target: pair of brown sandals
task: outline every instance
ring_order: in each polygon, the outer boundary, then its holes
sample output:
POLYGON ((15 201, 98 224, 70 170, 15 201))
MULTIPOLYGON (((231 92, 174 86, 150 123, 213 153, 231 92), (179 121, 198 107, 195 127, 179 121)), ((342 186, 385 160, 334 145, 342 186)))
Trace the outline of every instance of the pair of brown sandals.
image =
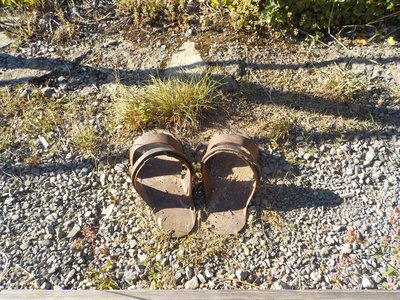
MULTIPOLYGON (((152 210, 159 226, 174 237, 179 237, 189 234, 194 228, 196 221, 195 207, 192 195, 193 171, 191 163, 183 151, 181 143, 170 134, 160 133, 156 134, 145 134, 137 138, 130 150, 130 160, 132 168, 132 183, 137 192, 152 210)), ((259 150, 257 144, 249 138, 241 135, 233 134, 221 134, 212 138, 201 161, 201 168, 204 188, 206 193, 206 222, 215 233, 222 234, 233 234, 239 232, 246 224, 247 208, 260 180, 261 174, 258 159, 259 150)))

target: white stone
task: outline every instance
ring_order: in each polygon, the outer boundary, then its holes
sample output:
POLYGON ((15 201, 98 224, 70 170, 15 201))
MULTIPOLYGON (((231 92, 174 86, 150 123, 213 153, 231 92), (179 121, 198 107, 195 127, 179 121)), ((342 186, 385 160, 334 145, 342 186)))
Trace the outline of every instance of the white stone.
POLYGON ((175 54, 173 54, 169 63, 167 66, 165 73, 168 76, 181 75, 202 74, 206 69, 207 65, 202 58, 199 52, 195 47, 195 42, 187 41, 179 48, 175 54))
POLYGON ((366 152, 365 160, 368 162, 372 161, 374 159, 375 155, 375 153, 373 149, 371 148, 370 147, 367 153, 366 152))
POLYGON ((197 277, 195 275, 193 278, 185 283, 185 289, 197 289, 199 286, 199 282, 197 277))
POLYGON ((368 277, 363 277, 362 280, 362 287, 365 289, 373 289, 375 286, 374 282, 368 277))
POLYGON ((11 44, 13 40, 7 36, 7 35, 2 32, 0 32, 0 48, 6 47, 7 46, 11 44))

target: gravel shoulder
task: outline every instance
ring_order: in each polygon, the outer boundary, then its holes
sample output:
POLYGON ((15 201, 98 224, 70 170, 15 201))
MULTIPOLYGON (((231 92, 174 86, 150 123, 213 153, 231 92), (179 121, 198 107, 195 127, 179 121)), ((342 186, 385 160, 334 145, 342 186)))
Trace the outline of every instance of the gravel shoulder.
MULTIPOLYGON (((16 50, 9 43, 0 49, 0 84, 2 91, 1 105, 8 108, 5 95, 16 94, 18 99, 35 99, 33 95, 40 94, 46 103, 61 103, 56 108, 64 114, 49 127, 41 127, 22 112, 9 116, 4 108, 0 116, 1 135, 0 168, 0 289, 132 289, 165 288, 188 289, 400 289, 399 241, 393 239, 400 224, 390 220, 400 217, 392 210, 400 205, 400 76, 399 47, 381 44, 345 49, 335 43, 310 49, 306 43, 252 38, 207 30, 191 30, 166 38, 165 34, 128 36, 99 34, 96 38, 84 37, 79 44, 58 45, 45 39, 37 39, 16 50), (120 84, 140 87, 153 75, 175 72, 193 73, 206 68, 223 83, 221 104, 217 111, 207 114, 199 131, 191 132, 166 128, 184 142, 185 150, 193 161, 199 162, 209 139, 214 133, 239 132, 255 137, 261 148, 262 183, 249 209, 248 226, 239 235, 228 237, 214 236, 204 228, 186 238, 174 240, 162 235, 151 217, 151 213, 134 191, 129 175, 128 150, 136 135, 123 133, 120 125, 110 123, 110 108, 116 87, 120 84), (331 81, 335 88, 345 81, 343 73, 361 77, 364 88, 355 90, 356 96, 340 94, 340 90, 326 88, 331 81), (94 130, 96 147, 88 151, 77 143, 77 134, 88 126, 94 130), (179 55, 182 51, 187 56, 183 70, 179 67, 179 55)), ((204 207, 204 191, 196 182, 196 206, 201 211, 204 207)), ((39 108, 38 115, 50 114, 45 108, 39 108)), ((19 100, 14 105, 25 105, 26 100, 19 100)))

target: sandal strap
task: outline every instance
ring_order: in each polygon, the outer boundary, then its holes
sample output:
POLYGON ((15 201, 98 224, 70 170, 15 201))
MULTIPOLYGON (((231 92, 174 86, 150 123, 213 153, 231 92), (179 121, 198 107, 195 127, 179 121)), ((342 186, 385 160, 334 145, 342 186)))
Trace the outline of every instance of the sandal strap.
POLYGON ((133 169, 131 178, 134 186, 136 189, 137 176, 141 168, 145 163, 148 160, 157 156, 164 155, 170 156, 175 158, 182 162, 189 169, 190 181, 192 177, 192 170, 191 165, 185 154, 175 149, 171 146, 166 145, 164 146, 157 146, 154 148, 149 150, 143 154, 135 161, 133 165, 133 169))
POLYGON ((248 163, 253 170, 253 171, 256 176, 256 182, 258 183, 261 179, 261 170, 257 160, 254 160, 254 156, 245 151, 238 145, 231 143, 230 144, 226 143, 224 144, 220 144, 216 145, 209 151, 207 151, 203 158, 201 162, 203 166, 204 166, 207 160, 213 156, 219 153, 225 152, 232 153, 237 155, 248 163))
POLYGON ((221 135, 214 136, 210 141, 208 146, 207 151, 208 152, 213 148, 220 145, 230 145, 241 148, 247 152, 252 156, 252 160, 257 163, 258 159, 259 149, 258 145, 251 139, 245 136, 237 134, 219 134, 221 135))
POLYGON ((257 175, 258 179, 257 181, 261 179, 261 172, 260 167, 258 162, 259 148, 257 144, 251 139, 243 135, 235 134, 222 134, 215 136, 211 139, 206 152, 202 160, 203 164, 209 157, 219 152, 223 152, 225 148, 228 152, 232 151, 240 156, 248 162, 253 169, 257 175))
POLYGON ((183 153, 183 149, 181 143, 172 136, 173 135, 162 133, 158 133, 154 134, 145 134, 141 136, 137 139, 133 145, 130 150, 130 161, 132 166, 140 156, 147 151, 156 147, 161 146, 170 146, 174 149, 183 153))

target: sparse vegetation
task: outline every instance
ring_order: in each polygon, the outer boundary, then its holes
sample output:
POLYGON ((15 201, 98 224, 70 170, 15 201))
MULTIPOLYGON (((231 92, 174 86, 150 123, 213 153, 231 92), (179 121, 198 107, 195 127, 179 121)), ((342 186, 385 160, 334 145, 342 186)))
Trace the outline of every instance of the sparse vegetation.
POLYGON ((76 125, 73 127, 72 134, 72 140, 75 146, 83 152, 88 154, 93 153, 97 150, 100 144, 100 138, 96 132, 93 126, 89 124, 84 125, 80 124, 82 125, 76 125))
POLYGON ((148 24, 160 24, 163 22, 168 22, 170 23, 178 21, 188 21, 194 16, 189 16, 186 12, 186 7, 189 1, 185 0, 152 0, 148 1, 140 0, 121 0, 117 3, 120 10, 132 13, 133 20, 137 25, 148 24))
MULTIPOLYGON (((135 26, 151 25, 156 26, 180 26, 184 27, 189 23, 213 23, 218 22, 222 19, 230 21, 235 29, 254 31, 262 33, 267 29, 277 29, 277 32, 284 33, 289 31, 296 35, 300 33, 310 37, 313 43, 326 33, 344 33, 343 26, 354 28, 361 27, 371 36, 384 38, 384 34, 379 34, 381 26, 397 22, 400 18, 400 3, 396 0, 376 1, 364 0, 360 1, 350 0, 345 1, 339 0, 331 0, 327 1, 319 0, 308 1, 282 0, 265 0, 261 1, 249 0, 242 1, 234 0, 214 0, 201 2, 182 0, 120 0, 116 2, 118 12, 128 13, 135 26), (215 13, 215 9, 228 16, 221 18, 221 13, 215 13)), ((20 36, 21 41, 25 41, 33 36, 34 31, 44 31, 32 11, 37 10, 44 12, 53 10, 57 12, 64 3, 56 0, 49 1, 45 0, 1 0, 2 4, 15 8, 24 13, 24 17, 19 19, 13 30, 15 36, 20 36)), ((63 22, 62 18, 56 18, 59 26, 55 31, 53 40, 56 42, 61 41, 68 36, 75 33, 76 27, 72 22, 63 22)), ((393 46, 396 42, 392 35, 390 40, 393 46)))
POLYGON ((338 68, 336 72, 329 74, 326 85, 326 93, 338 100, 346 102, 354 102, 354 101, 358 103, 365 102, 368 92, 369 80, 367 76, 363 74, 355 74, 348 70, 341 70, 338 68))
POLYGON ((221 236, 214 234, 198 217, 199 227, 196 231, 189 235, 178 239, 172 238, 167 234, 159 230, 159 229, 152 217, 149 207, 143 204, 140 199, 135 199, 137 209, 126 215, 121 216, 120 221, 122 225, 127 219, 134 219, 139 232, 131 236, 137 243, 137 247, 146 258, 142 263, 145 268, 145 273, 148 277, 150 282, 150 288, 157 289, 167 289, 176 288, 180 283, 176 281, 175 276, 177 270, 175 265, 170 265, 169 260, 173 257, 174 261, 183 269, 187 267, 195 269, 200 265, 213 262, 220 263, 221 257, 234 263, 235 259, 232 255, 232 249, 242 247, 242 238, 240 235, 226 236, 221 236))
MULTIPOLYGON (((317 37, 328 29, 327 19, 336 33, 347 19, 336 20, 338 9, 354 1, 328 1, 324 8, 322 1, 209 1, 213 8, 203 6, 204 2, 180 0, 121 0, 116 2, 123 16, 115 16, 104 3, 97 10, 103 23, 84 14, 94 7, 85 3, 66 4, 66 12, 35 12, 45 1, 27 0, 28 4, 17 5, 21 14, 9 30, 17 41, 12 47, 16 49, 26 41, 33 42, 29 47, 21 47, 22 60, 34 59, 36 54, 77 61, 67 73, 61 70, 22 85, 0 88, 0 157, 0 171, 4 173, 6 186, 0 197, 7 212, 4 224, 43 223, 29 205, 42 207, 49 219, 58 216, 54 223, 56 230, 67 230, 75 223, 99 221, 98 227, 85 226, 70 244, 63 239, 41 236, 31 240, 29 228, 4 233, 4 250, 19 254, 25 238, 29 242, 25 253, 33 255, 29 247, 46 251, 42 241, 56 246, 72 256, 60 259, 72 261, 77 272, 69 283, 54 277, 65 278, 69 267, 54 274, 49 284, 61 287, 109 289, 136 287, 163 289, 181 287, 189 279, 204 273, 209 264, 212 274, 200 283, 200 288, 212 288, 270 287, 278 277, 295 288, 357 287, 361 284, 351 282, 354 276, 374 276, 363 265, 365 258, 373 259, 374 252, 368 253, 369 234, 350 227, 354 215, 341 213, 364 200, 365 208, 372 208, 378 197, 363 200, 364 186, 386 182, 391 190, 398 181, 388 180, 394 158, 398 140, 382 139, 393 148, 377 145, 375 154, 379 161, 365 166, 363 150, 373 146, 395 126, 386 127, 384 118, 398 118, 391 106, 400 102, 400 90, 388 73, 375 79, 319 62, 327 58, 285 40, 265 56, 259 49, 252 51, 253 40, 238 41, 244 34, 232 35, 226 27, 186 27, 186 22, 204 22, 204 16, 225 21, 226 13, 236 28, 262 32, 266 27, 285 31, 308 30, 317 37), (168 129, 184 142, 186 151, 198 162, 210 135, 229 130, 242 132, 257 138, 260 145, 264 190, 255 200, 249 212, 248 225, 243 233, 227 237, 214 235, 199 219, 199 229, 188 236, 176 240, 158 230, 147 205, 140 205, 126 174, 128 164, 125 150, 135 136, 129 133, 161 127, 168 129), (150 49, 163 54, 154 67, 163 67, 167 58, 188 35, 198 44, 210 35, 214 40, 198 49, 205 60, 216 62, 212 69, 216 76, 206 75, 164 79, 154 78, 138 87, 120 85, 111 105, 109 96, 114 87, 112 69, 115 65, 117 82, 135 82, 126 78, 144 65, 134 63, 142 58, 144 63, 154 52, 143 53, 143 45, 151 40, 150 49), (74 54, 85 48, 77 43, 85 35, 88 41, 97 21, 105 31, 128 27, 132 20, 139 29, 132 29, 134 40, 99 34, 92 51, 85 51, 83 61, 74 54), (361 188, 356 202, 346 201, 332 210, 329 193, 341 194, 348 177, 361 188), (304 266, 322 275, 318 285, 294 263, 288 251, 305 259, 304 266), (219 107, 228 113, 212 119, 203 132, 195 132, 206 112, 219 107), (368 105, 376 122, 356 111, 352 113, 353 106, 368 105), (346 232, 332 231, 327 224, 343 220, 349 225, 346 232), (259 208, 282 200, 288 203, 283 212, 259 208), (233 88, 219 91, 219 83, 215 79, 225 73, 233 88), (114 48, 133 56, 113 60, 114 48), (376 183, 371 176, 377 166, 383 171, 376 183), (236 271, 249 272, 248 279, 238 281, 236 271), (98 162, 96 154, 89 160, 80 155, 95 153, 107 158, 98 162), (374 135, 379 132, 378 141, 367 142, 365 135, 374 135), (80 18, 71 11, 74 5, 84 12, 80 18), (319 255, 319 247, 329 245, 327 255, 319 255), (300 147, 313 156, 308 160, 298 151, 300 147), (282 6, 282 2, 294 4, 295 12, 282 6), (44 95, 44 86, 51 86, 54 93, 44 95), (298 16, 303 12, 299 5, 308 8, 303 20, 298 16), (87 174, 87 183, 82 185, 81 174, 87 174), (292 211, 289 201, 293 193, 295 204, 292 211), (276 194, 269 185, 282 186, 276 194), (344 242, 352 246, 343 252, 341 247, 344 242), (299 232, 309 234, 302 242, 299 232), (343 158, 344 152, 351 152, 354 156, 343 158), (46 30, 47 36, 38 35, 39 30, 46 30), (19 192, 8 196, 6 189, 19 192), (130 271, 135 279, 124 278, 130 271), (333 246, 326 237, 335 238, 333 246), (64 219, 58 217, 65 212, 69 213, 64 219), (291 53, 280 56, 279 50, 291 53), (326 278, 334 271, 331 282, 326 278), (36 197, 42 191, 46 198, 36 197), (331 265, 328 272, 326 264, 327 259, 331 265), (315 223, 315 216, 324 221, 315 223), (138 47, 129 45, 137 40, 138 47), (75 191, 80 194, 75 203, 75 191), (218 62, 228 60, 226 66, 218 62), (76 38, 71 48, 69 41, 76 38)), ((384 278, 379 288, 389 289, 399 287, 399 211, 398 207, 389 213, 390 221, 381 228, 391 231, 382 238, 380 252, 375 255, 377 268, 383 269, 384 278)), ((13 286, 38 288, 47 277, 38 279, 21 267, 13 265, 13 286)), ((374 2, 381 12, 372 11, 373 16, 392 14, 388 20, 397 17, 398 2, 388 0, 395 6, 384 8, 384 2, 374 2)), ((202 191, 197 188, 201 181, 201 164, 194 162, 196 197, 202 197, 202 191)), ((25 259, 14 255, 10 258, 32 268, 28 254, 25 259)), ((1 0, 10 4, 24 2, 16 0, 1 0)), ((340 53, 336 52, 329 59, 335 60, 340 53)))
POLYGON ((262 212, 261 216, 261 220, 262 224, 268 224, 272 227, 277 228, 281 228, 285 225, 284 224, 282 217, 280 213, 276 211, 268 209, 264 209, 262 212))
POLYGON ((387 282, 381 285, 381 288, 386 289, 395 289, 397 285, 400 281, 400 205, 398 205, 389 212, 388 221, 390 225, 390 230, 388 234, 384 235, 381 244, 381 252, 377 253, 375 256, 378 260, 384 262, 388 266, 386 271, 384 275, 387 277, 387 282))
POLYGON ((51 2, 53 1, 41 0, 1 0, 0 2, 4 5, 14 6, 19 7, 26 5, 32 7, 39 8, 43 7, 46 3, 47 2, 51 2))
POLYGON ((26 163, 33 165, 39 162, 43 155, 37 155, 37 151, 43 147, 41 143, 38 139, 41 135, 48 143, 48 150, 53 153, 57 152, 62 143, 57 137, 64 133, 71 138, 71 143, 82 153, 87 154, 91 154, 97 151, 102 142, 97 131, 89 120, 92 116, 90 107, 86 106, 83 99, 68 96, 48 98, 39 90, 34 89, 26 92, 24 88, 16 87, 18 88, 4 88, 0 89, 0 104, 2 108, 0 112, 0 151, 4 151, 10 146, 17 143, 28 146, 30 150, 30 154, 26 159, 26 163), (75 121, 82 119, 80 123, 75 121))
POLYGON ((187 78, 170 78, 165 80, 153 78, 149 84, 139 89, 134 89, 125 87, 121 87, 120 91, 115 100, 115 111, 118 123, 122 124, 130 131, 136 131, 154 125, 163 126, 170 125, 191 130, 198 128, 200 119, 204 112, 215 107, 214 101, 217 96, 217 91, 218 83, 212 79, 209 75, 204 75, 187 78))
POLYGON ((291 0, 287 1, 279 0, 265 0, 261 1, 249 0, 244 1, 232 0, 212 0, 211 5, 215 8, 220 9, 224 7, 228 9, 233 24, 240 28, 250 29, 264 27, 272 27, 284 30, 292 30, 296 35, 299 31, 306 32, 310 32, 318 36, 329 31, 339 31, 342 26, 351 24, 362 25, 370 23, 377 25, 382 24, 386 21, 384 16, 390 16, 394 20, 398 20, 400 16, 399 12, 400 4, 397 0, 377 1, 364 0, 360 1, 325 0, 301 1, 291 0))
POLYGON ((280 140, 287 139, 289 136, 295 129, 297 125, 297 120, 293 116, 285 114, 275 114, 265 122, 264 129, 268 132, 268 136, 274 141, 277 142, 280 140))
POLYGON ((113 260, 109 259, 98 269, 92 268, 88 269, 85 275, 86 279, 90 282, 99 290, 107 290, 118 289, 118 285, 112 277, 112 269, 114 264, 113 260))
POLYGON ((55 30, 52 40, 55 43, 63 43, 71 40, 75 35, 77 31, 75 24, 71 22, 65 21, 55 30))
POLYGON ((6 88, 2 90, 1 96, 2 112, 1 110, 0 115, 8 124, 7 132, 17 132, 31 135, 46 134, 53 130, 60 122, 63 112, 63 103, 61 99, 52 101, 45 98, 43 94, 39 91, 37 91, 24 95, 19 96, 17 91, 11 90, 6 88))
POLYGON ((77 32, 77 27, 74 20, 67 12, 72 4, 56 0, 0 0, 5 7, 1 7, 2 9, 0 17, 0 28, 9 33, 14 38, 13 48, 17 49, 39 36, 46 36, 55 43, 64 43, 74 37, 77 32))

